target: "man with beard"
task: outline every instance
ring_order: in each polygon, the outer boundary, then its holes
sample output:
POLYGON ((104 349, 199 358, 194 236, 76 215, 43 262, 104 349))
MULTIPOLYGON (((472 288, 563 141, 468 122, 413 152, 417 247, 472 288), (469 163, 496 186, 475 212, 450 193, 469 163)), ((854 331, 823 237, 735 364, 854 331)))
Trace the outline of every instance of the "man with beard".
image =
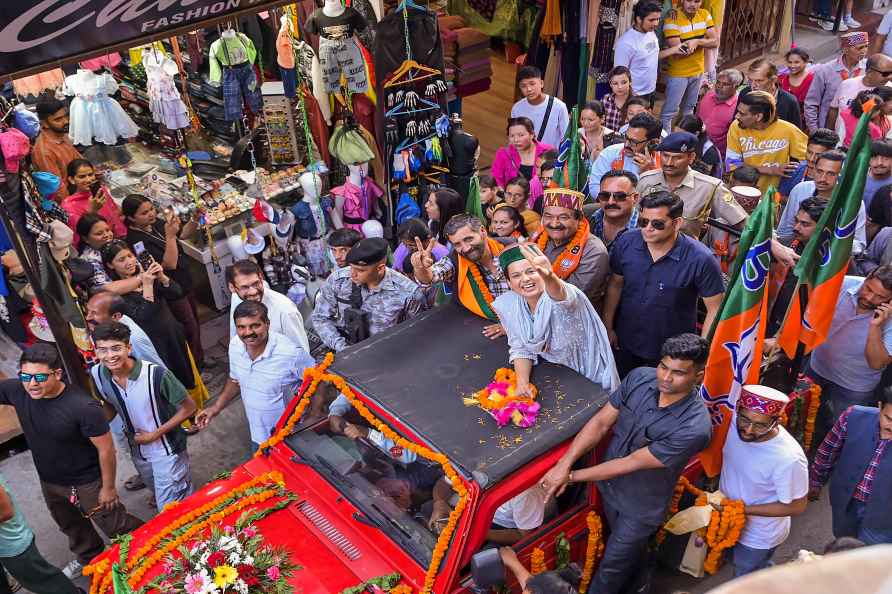
POLYGON ((611 276, 608 285, 603 317, 615 354, 621 378, 638 366, 655 366, 659 359, 661 346, 671 336, 696 329, 698 299, 702 298, 707 311, 702 330, 704 335, 708 333, 722 300, 724 285, 719 265, 712 253, 701 243, 680 232, 684 205, 679 197, 664 191, 657 191, 641 199, 638 228, 622 234, 610 254, 611 276))
POLYGON ((626 231, 637 227, 638 211, 637 207, 639 195, 636 189, 638 179, 636 175, 626 170, 610 170, 602 176, 600 184, 600 191, 596 194, 595 198, 600 207, 592 216, 590 222, 591 232, 604 243, 609 253, 618 238, 626 231))
POLYGON ((765 91, 774 97, 777 109, 777 117, 792 124, 797 127, 801 127, 802 119, 798 100, 790 93, 782 89, 778 83, 778 73, 777 66, 765 58, 758 58, 750 64, 747 74, 749 85, 740 91, 741 97, 751 91, 765 91))
POLYGON ((229 362, 230 376, 217 401, 196 415, 196 422, 200 428, 206 427, 226 406, 231 399, 240 393, 248 421, 253 451, 269 438, 276 424, 301 382, 304 369, 314 365, 313 359, 303 350, 283 335, 270 330, 270 321, 267 307, 261 302, 246 300, 238 305, 233 314, 238 340, 231 340, 229 346, 229 362))
MULTIPOLYGON (((36 170, 48 171, 63 180, 67 179, 67 166, 70 161, 84 158, 73 145, 68 135, 69 127, 69 116, 67 104, 63 101, 56 99, 52 92, 46 92, 39 97, 36 107, 37 114, 41 123, 41 131, 34 143, 32 151, 32 160, 36 170)), ((59 202, 68 195, 67 184, 63 183, 55 194, 59 202)))
POLYGON ((806 374, 822 387, 821 401, 815 427, 815 445, 819 444, 842 412, 852 405, 870 405, 875 399, 874 391, 879 383, 885 366, 892 362, 892 326, 889 322, 892 312, 892 266, 879 266, 867 278, 846 276, 842 284, 827 339, 812 352, 806 374))
POLYGON ((779 422, 789 398, 778 390, 760 385, 742 386, 736 405, 735 428, 728 431, 723 450, 723 462, 719 490, 730 499, 743 501, 746 522, 738 540, 732 551, 736 578, 771 565, 771 558, 777 547, 785 541, 790 531, 791 517, 802 513, 806 510, 809 487, 808 463, 803 449, 795 439, 779 422))
POLYGON ((479 219, 469 214, 460 214, 452 217, 445 225, 444 233, 454 248, 449 255, 434 262, 432 253, 435 243, 432 239, 426 247, 417 240, 418 248, 411 258, 416 280, 423 288, 429 289, 434 283, 446 283, 447 291, 467 309, 477 315, 494 322, 484 327, 483 334, 492 339, 505 334, 491 305, 494 299, 510 290, 507 278, 498 263, 498 257, 504 248, 503 244, 489 237, 485 228, 479 219))
MULTIPOLYGON (((892 184, 892 143, 885 139, 875 141, 871 143, 871 157, 869 163, 869 172, 865 182, 863 197, 864 204, 869 214, 873 198, 877 191, 882 187, 892 184)), ((873 216, 869 217, 873 222, 873 216)))
POLYGON ((97 326, 92 333, 95 351, 100 363, 91 369, 92 379, 109 420, 119 415, 123 422, 131 459, 143 481, 154 493, 158 509, 163 509, 167 504, 184 499, 193 492, 189 459, 186 447, 186 433, 180 425, 195 413, 196 406, 184 387, 171 372, 161 366, 133 358, 130 346, 130 330, 120 322, 108 322, 97 326))
POLYGON ((230 315, 230 341, 237 335, 233 315, 236 308, 243 300, 263 303, 268 308, 271 331, 282 334, 306 352, 310 350, 303 319, 296 305, 286 296, 271 289, 263 277, 262 269, 251 259, 237 261, 226 270, 226 277, 231 294, 230 315))
POLYGON ((684 224, 682 231, 695 238, 699 238, 708 217, 711 216, 737 228, 742 228, 748 214, 736 201, 731 193, 721 180, 699 172, 691 168, 697 157, 696 151, 698 142, 696 136, 688 132, 680 131, 669 135, 654 149, 660 152, 661 169, 645 172, 641 174, 637 187, 639 193, 643 198, 655 191, 668 191, 680 197, 684 204, 683 212, 684 224))
POLYGON ((540 484, 549 496, 559 496, 569 484, 577 482, 596 482, 610 531, 604 554, 587 594, 617 594, 622 591, 647 592, 649 565, 646 559, 649 540, 664 522, 677 480, 688 461, 708 445, 712 431, 709 415, 698 393, 698 386, 704 374, 709 345, 705 339, 692 334, 682 334, 665 340, 657 368, 641 367, 629 374, 601 409, 586 423, 561 458, 544 476, 540 484), (612 432, 602 463, 582 468, 576 463, 612 432))
POLYGON ((589 298, 596 309, 600 309, 609 270, 607 250, 602 241, 590 233, 589 221, 583 216, 582 208, 583 194, 575 191, 562 188, 548 188, 544 194, 542 221, 543 232, 538 236, 537 245, 552 264, 554 273, 558 278, 578 288, 589 298))
MULTIPOLYGON (((794 218, 799 211, 799 207, 803 201, 814 196, 828 201, 831 197, 833 190, 837 183, 846 156, 842 151, 833 150, 822 153, 817 156, 812 174, 812 179, 798 183, 790 193, 784 209, 780 217, 777 228, 777 235, 782 242, 789 243, 794 239, 793 226, 794 218)), ((859 208, 852 251, 853 254, 860 254, 866 246, 866 232, 867 218, 863 201, 859 208)))
POLYGON ((588 180, 590 195, 595 196, 599 190, 600 181, 604 174, 611 170, 627 170, 639 176, 642 171, 646 171, 660 167, 655 161, 654 147, 658 144, 663 132, 663 128, 661 122, 649 113, 643 113, 633 117, 625 134, 625 142, 606 147, 592 163, 588 180))

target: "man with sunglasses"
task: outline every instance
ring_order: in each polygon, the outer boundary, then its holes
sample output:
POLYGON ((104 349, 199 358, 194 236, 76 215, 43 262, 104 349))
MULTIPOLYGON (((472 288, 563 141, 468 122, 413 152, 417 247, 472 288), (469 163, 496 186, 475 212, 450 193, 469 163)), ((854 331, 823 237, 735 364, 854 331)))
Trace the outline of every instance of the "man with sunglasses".
POLYGON ((698 139, 693 133, 678 131, 669 135, 654 149, 660 152, 660 169, 645 172, 641 174, 637 187, 640 196, 646 196, 655 191, 669 191, 681 198, 684 204, 683 212, 684 224, 682 231, 695 238, 700 237, 707 219, 710 215, 736 228, 742 228, 747 217, 747 213, 737 202, 722 180, 696 171, 691 166, 697 158, 698 139))
POLYGON ((669 337, 696 330, 698 299, 703 298, 707 312, 702 332, 708 332, 723 297, 724 285, 719 265, 712 253, 700 242, 681 233, 684 204, 678 196, 662 190, 658 190, 641 199, 637 229, 622 233, 610 254, 610 276, 604 310, 604 322, 613 347, 619 373, 623 377, 636 367, 653 366, 658 362, 662 345, 669 337))
POLYGON ((846 32, 839 37, 840 51, 837 59, 821 64, 813 69, 814 77, 804 102, 804 117, 807 131, 812 132, 820 128, 834 128, 826 125, 828 112, 841 82, 848 79, 864 74, 865 64, 869 41, 867 32, 863 31, 846 32))
POLYGON ((840 83, 832 100, 827 115, 827 128, 835 129, 837 119, 840 111, 847 109, 855 97, 862 91, 872 89, 887 84, 892 78, 892 58, 884 54, 879 53, 868 56, 865 74, 844 80, 840 83))
POLYGON ((638 176, 642 171, 650 170, 658 167, 653 150, 662 136, 663 130, 661 122, 650 113, 642 113, 637 115, 630 120, 624 143, 611 145, 603 149, 597 158, 592 163, 588 180, 590 195, 595 196, 598 192, 601 179, 606 172, 613 170, 627 170, 638 176))
POLYGON ((803 513, 807 506, 809 486, 808 463, 802 447, 779 422, 789 398, 777 389, 759 385, 742 386, 736 405, 735 429, 729 431, 723 448, 723 463, 719 489, 730 499, 743 501, 746 523, 732 552, 736 578, 771 565, 771 558, 776 548, 786 540, 790 531, 791 517, 803 513))
POLYGON ((600 190, 595 197, 599 208, 592 216, 590 222, 591 232, 602 241, 609 252, 619 237, 626 231, 637 227, 638 210, 637 206, 639 194, 636 190, 638 179, 634 173, 624 170, 610 170, 601 177, 600 190))
POLYGON ((100 404, 80 388, 64 383, 60 355, 53 344, 39 343, 26 349, 21 355, 19 378, 0 381, 0 403, 14 407, 29 445, 48 509, 59 528, 68 538, 70 548, 77 557, 62 570, 70 579, 79 576, 83 567, 104 550, 105 544, 94 527, 93 522, 110 538, 129 532, 142 525, 142 521, 129 514, 119 499, 115 486, 116 472, 116 453, 109 426, 100 404))

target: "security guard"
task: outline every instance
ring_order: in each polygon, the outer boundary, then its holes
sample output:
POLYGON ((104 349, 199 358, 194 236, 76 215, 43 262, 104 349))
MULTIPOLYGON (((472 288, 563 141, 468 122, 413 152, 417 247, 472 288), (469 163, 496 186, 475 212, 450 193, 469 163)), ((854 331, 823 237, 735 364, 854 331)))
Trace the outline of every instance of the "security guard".
POLYGON ((691 167, 697 157, 698 138, 689 132, 680 131, 669 134, 655 149, 661 153, 660 168, 641 173, 637 188, 642 199, 655 190, 665 190, 677 195, 684 201, 684 214, 685 224, 682 231, 695 238, 700 238, 706 219, 711 216, 737 228, 742 228, 747 217, 747 213, 737 202, 729 190, 720 179, 709 176, 694 170, 691 167))
POLYGON ((388 247, 386 240, 379 238, 367 238, 360 241, 351 248, 346 257, 347 267, 335 270, 328 278, 317 295, 315 308, 311 317, 314 329, 326 346, 337 352, 416 315, 426 308, 425 296, 418 285, 403 275, 386 266, 388 247))

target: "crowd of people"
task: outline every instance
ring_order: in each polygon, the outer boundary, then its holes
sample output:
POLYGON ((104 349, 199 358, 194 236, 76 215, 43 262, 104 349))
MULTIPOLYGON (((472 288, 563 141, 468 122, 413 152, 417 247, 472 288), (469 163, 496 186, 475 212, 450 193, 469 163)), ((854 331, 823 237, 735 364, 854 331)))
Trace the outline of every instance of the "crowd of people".
MULTIPOLYGON (((610 392, 610 399, 577 436, 566 453, 535 487, 500 506, 489 541, 508 546, 542 523, 545 502, 573 482, 597 482, 611 536, 589 592, 611 594, 644 577, 648 541, 663 521, 683 466, 709 443, 713 428, 698 391, 709 350, 707 338, 723 299, 738 235, 763 194, 775 187, 781 206, 770 253, 780 275, 770 308, 767 347, 770 352, 797 285, 791 268, 812 236, 838 181, 858 118, 873 105, 881 106, 870 119, 871 156, 848 275, 839 296, 830 334, 798 370, 823 388, 813 452, 805 452, 780 423, 788 396, 764 385, 743 388, 725 447, 720 490, 745 504, 746 526, 730 557, 738 576, 766 567, 797 516, 829 480, 834 534, 871 544, 891 542, 892 456, 884 452, 892 433, 892 393, 885 370, 892 360, 892 110, 892 58, 879 51, 868 56, 865 32, 846 33, 836 59, 812 68, 802 49, 787 53, 785 68, 760 58, 745 69, 708 72, 706 53, 719 43, 713 17, 700 0, 684 0, 664 17, 661 3, 642 0, 634 8, 632 27, 618 40, 608 95, 580 106, 578 134, 588 178, 579 190, 560 187, 552 178, 570 120, 565 103, 545 93, 542 73, 529 65, 517 73, 522 96, 507 118, 507 143, 478 177, 484 218, 465 212, 465 199, 450 188, 435 189, 423 201, 424 217, 405 220, 396 228, 396 244, 344 227, 325 238, 335 267, 316 294, 314 311, 305 321, 293 301, 271 288, 254 259, 236 261, 225 273, 230 292, 228 380, 210 406, 200 372, 217 366, 203 351, 192 282, 178 240, 195 234, 198 220, 182 224, 141 195, 127 196, 119 208, 67 137, 67 106, 52 98, 37 104, 43 128, 34 148, 35 166, 58 177, 46 190, 67 214, 74 246, 91 271, 76 284, 86 297, 86 316, 97 360, 90 372, 97 399, 65 379, 56 347, 40 343, 23 351, 19 378, 0 381, 0 403, 15 406, 30 447, 49 513, 67 538, 75 559, 60 572, 41 557, 32 535, 0 479, 0 542, 16 542, 0 553, 0 563, 34 592, 78 592, 70 580, 104 547, 98 529, 111 538, 142 524, 121 505, 116 486, 115 449, 127 451, 138 472, 124 487, 150 490, 158 510, 194 491, 186 435, 207 427, 240 394, 254 451, 267 439, 314 359, 311 336, 336 353, 451 299, 486 321, 481 332, 490 339, 505 341, 505 358, 517 373, 516 393, 530 394, 539 358, 568 367, 610 392), (579 469, 575 462, 611 434, 599 464, 579 469), (667 65, 665 96, 658 114, 654 112, 660 63, 667 65)), ((370 429, 342 421, 350 404, 334 395, 314 413, 331 416, 331 429, 353 439, 370 436, 370 429)), ((448 486, 432 477, 431 530, 448 514, 448 486)), ((519 571, 515 556, 503 550, 506 565, 519 571)))

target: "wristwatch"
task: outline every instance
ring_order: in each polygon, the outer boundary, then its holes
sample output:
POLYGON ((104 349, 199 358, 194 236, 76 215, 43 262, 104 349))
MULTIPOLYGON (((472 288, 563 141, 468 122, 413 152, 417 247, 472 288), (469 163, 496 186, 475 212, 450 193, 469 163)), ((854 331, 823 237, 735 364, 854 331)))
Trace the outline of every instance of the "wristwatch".
POLYGON ((574 481, 573 474, 573 470, 570 470, 568 474, 568 483, 573 483, 574 481))

